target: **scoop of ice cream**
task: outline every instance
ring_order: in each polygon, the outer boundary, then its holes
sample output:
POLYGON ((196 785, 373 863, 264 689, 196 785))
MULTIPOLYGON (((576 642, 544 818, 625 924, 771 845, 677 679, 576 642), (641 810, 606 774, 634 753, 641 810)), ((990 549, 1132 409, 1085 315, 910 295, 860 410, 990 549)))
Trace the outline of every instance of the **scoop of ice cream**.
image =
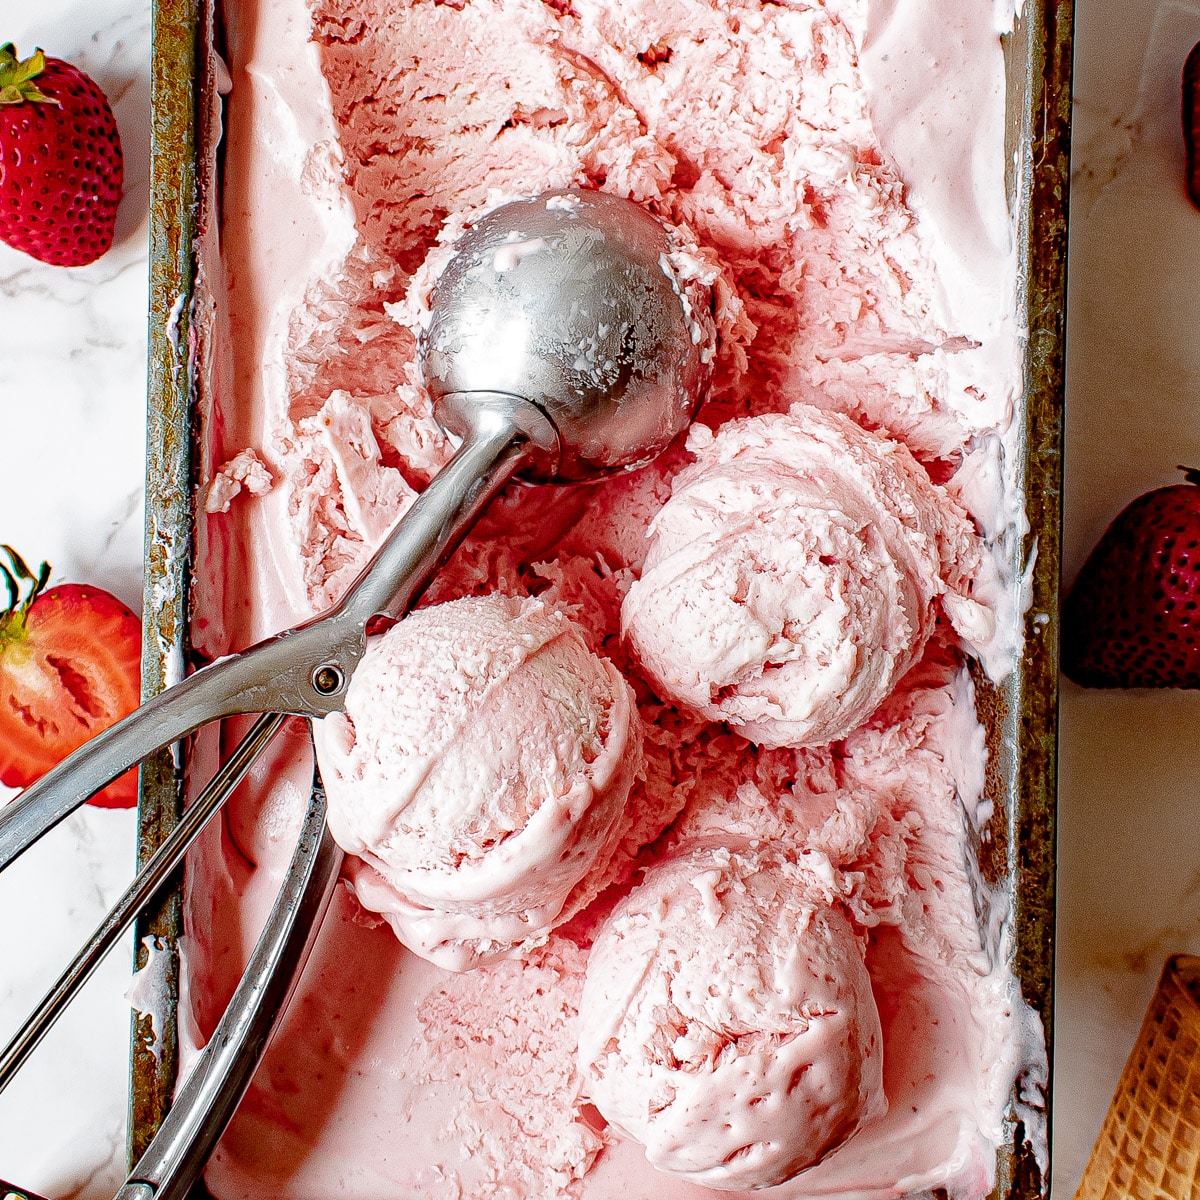
POLYGON ((676 477, 671 496, 650 527, 651 543, 641 577, 630 589, 622 607, 622 626, 646 671, 664 694, 712 720, 725 720, 754 742, 773 747, 821 745, 846 735, 868 718, 921 653, 936 624, 938 598, 960 632, 986 632, 989 614, 967 595, 982 552, 971 521, 898 442, 865 430, 843 415, 799 405, 786 414, 771 414, 728 423, 716 436, 698 424, 687 442, 698 459, 676 477))
POLYGON ((371 643, 348 688, 345 711, 320 722, 316 747, 329 802, 329 826, 338 844, 359 860, 346 871, 363 906, 382 914, 410 950, 456 970, 535 944, 591 898, 584 876, 606 863, 620 836, 623 807, 641 763, 641 728, 629 686, 616 668, 590 651, 574 622, 535 599, 493 596, 461 599, 414 613, 371 643))
POLYGON ((767 1187, 784 1181, 817 1162, 884 1108, 880 1022, 864 960, 861 939, 812 873, 792 863, 769 864, 753 854, 699 847, 654 867, 602 926, 590 955, 580 1007, 579 1063, 590 1098, 608 1122, 644 1145, 647 1159, 657 1169, 720 1190, 767 1187))

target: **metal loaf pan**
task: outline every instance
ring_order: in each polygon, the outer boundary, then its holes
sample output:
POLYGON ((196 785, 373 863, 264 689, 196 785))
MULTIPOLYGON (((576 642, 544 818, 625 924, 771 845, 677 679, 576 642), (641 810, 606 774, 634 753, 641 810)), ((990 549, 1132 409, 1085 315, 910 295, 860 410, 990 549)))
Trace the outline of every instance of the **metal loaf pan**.
MULTIPOLYGON (((1022 554, 1035 557, 1021 668, 999 689, 980 679, 980 712, 989 733, 988 785, 996 810, 980 865, 987 878, 1012 878, 1015 971, 1025 997, 1043 1016, 1049 1059, 1053 1061, 1053 977, 1058 601, 1070 95, 1073 0, 1027 0, 1014 32, 1005 39, 1008 91, 1007 154, 1010 200, 1017 217, 1020 275, 1018 316, 1025 333, 1021 479, 1029 528, 1022 554)), ((200 255, 203 222, 219 188, 220 63, 214 48, 221 0, 154 0, 151 237, 144 681, 151 693, 173 683, 187 662, 193 527, 195 430, 204 390, 208 314, 215 301, 204 286, 200 255)), ((131 1154, 138 1157, 167 1111, 177 1074, 178 937, 182 928, 181 884, 140 921, 137 941, 152 933, 171 949, 170 1010, 157 1044, 147 1018, 135 1028, 132 1051, 131 1154)), ((138 853, 144 861, 177 820, 182 802, 185 757, 163 753, 143 770, 138 853)), ((1014 1116, 1000 1153, 996 1200, 1032 1200, 1050 1188, 1014 1116)))

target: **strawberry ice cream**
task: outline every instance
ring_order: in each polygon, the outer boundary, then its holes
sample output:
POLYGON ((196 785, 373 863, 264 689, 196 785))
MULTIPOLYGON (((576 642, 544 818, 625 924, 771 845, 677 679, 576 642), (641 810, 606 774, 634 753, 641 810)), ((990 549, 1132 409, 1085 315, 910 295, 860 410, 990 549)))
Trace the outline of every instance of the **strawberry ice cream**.
POLYGON ((591 949, 580 1006, 579 1055, 585 1088, 604 1118, 645 1147, 647 1159, 656 1169, 724 1191, 785 1182, 817 1162, 887 1106, 882 1084, 882 1034, 864 958, 866 940, 834 906, 826 882, 793 861, 773 862, 763 854, 710 846, 675 855, 656 866, 604 922, 591 949))
POLYGON ((362 905, 383 915, 409 949, 453 970, 543 942, 548 931, 593 898, 620 835, 625 802, 641 763, 641 728, 631 690, 617 669, 588 650, 578 626, 536 600, 495 596, 458 600, 418 612, 372 642, 348 689, 345 714, 332 714, 315 730, 333 837, 354 857, 349 874, 362 905))
POLYGON ((987 630, 991 615, 966 596, 982 550, 969 519, 898 442, 865 431, 841 415, 799 406, 791 411, 727 423, 716 437, 698 425, 687 444, 697 460, 676 476, 671 498, 651 521, 647 557, 622 606, 623 628, 647 673, 663 694, 711 720, 724 720, 759 745, 822 745, 852 732, 874 711, 925 649, 941 604, 987 630))
MULTIPOLYGON (((1011 835, 982 720, 1022 638, 1021 494, 1013 482, 1011 415, 1021 402, 1014 241, 1004 182, 1004 64, 992 7, 938 0, 669 0, 647 5, 606 0, 226 0, 230 73, 221 215, 206 225, 202 279, 212 300, 193 605, 197 653, 219 656, 307 618, 337 599, 452 450, 416 368, 430 292, 457 236, 503 201, 572 187, 630 197, 675 231, 690 273, 711 286, 718 339, 710 394, 690 432, 646 468, 598 484, 508 488, 429 587, 419 610, 374 646, 346 708, 319 736, 337 834, 355 853, 293 1004, 205 1177, 218 1199, 699 1200, 711 1193, 880 1200, 941 1189, 954 1200, 983 1200, 1020 1122, 1035 1128, 1046 1047, 1011 969, 1011 835)), ((189 861, 184 1060, 205 1043, 273 897, 313 771, 309 748, 296 730, 276 746, 189 861)), ((202 780, 220 747, 200 742, 189 770, 202 780)))

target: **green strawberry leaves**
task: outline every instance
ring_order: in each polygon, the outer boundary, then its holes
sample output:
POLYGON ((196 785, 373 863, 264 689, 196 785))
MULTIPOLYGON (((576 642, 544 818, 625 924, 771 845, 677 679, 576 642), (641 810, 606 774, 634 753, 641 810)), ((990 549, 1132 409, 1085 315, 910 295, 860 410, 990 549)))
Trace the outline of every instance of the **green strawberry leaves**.
POLYGON ((7 641, 19 640, 24 632, 25 618, 30 608, 48 582, 51 568, 47 562, 42 562, 36 576, 17 552, 6 544, 0 544, 0 548, 9 558, 8 566, 0 561, 0 578, 7 593, 7 604, 0 612, 0 646, 7 641))
POLYGON ((46 64, 45 53, 39 48, 33 55, 23 61, 19 59, 15 47, 11 42, 0 46, 0 104, 16 104, 26 102, 44 103, 62 107, 58 100, 43 93, 33 81, 44 71, 46 64))

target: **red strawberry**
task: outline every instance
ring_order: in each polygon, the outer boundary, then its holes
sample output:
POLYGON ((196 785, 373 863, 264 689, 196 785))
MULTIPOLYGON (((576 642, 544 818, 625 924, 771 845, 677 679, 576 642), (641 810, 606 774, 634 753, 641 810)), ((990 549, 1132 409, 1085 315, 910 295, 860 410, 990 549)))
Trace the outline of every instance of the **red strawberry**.
POLYGON ((1087 687, 1200 687, 1200 471, 1182 467, 1187 483, 1159 488, 1140 496, 1116 517, 1087 559, 1062 610, 1062 669, 1072 680, 1087 687))
POLYGON ((123 176, 123 157, 114 115, 102 91, 87 75, 65 61, 46 57, 40 49, 22 63, 12 44, 0 45, 0 240, 41 260, 55 265, 80 266, 96 260, 111 246, 123 176))
MULTIPOLYGON (((9 607, 0 613, 0 781, 11 787, 27 787, 84 742, 134 709, 140 701, 140 624, 137 617, 110 593, 86 585, 66 584, 43 591, 50 569, 44 562, 35 578, 13 549, 3 545, 12 570, 0 563, 0 572, 9 594, 9 607)), ((137 802, 137 771, 133 768, 96 795, 91 802, 104 807, 129 807, 137 802)))
POLYGON ((1200 43, 1196 43, 1185 61, 1182 79, 1182 122, 1184 146, 1186 159, 1186 183, 1189 196, 1195 206, 1200 207, 1200 43))

